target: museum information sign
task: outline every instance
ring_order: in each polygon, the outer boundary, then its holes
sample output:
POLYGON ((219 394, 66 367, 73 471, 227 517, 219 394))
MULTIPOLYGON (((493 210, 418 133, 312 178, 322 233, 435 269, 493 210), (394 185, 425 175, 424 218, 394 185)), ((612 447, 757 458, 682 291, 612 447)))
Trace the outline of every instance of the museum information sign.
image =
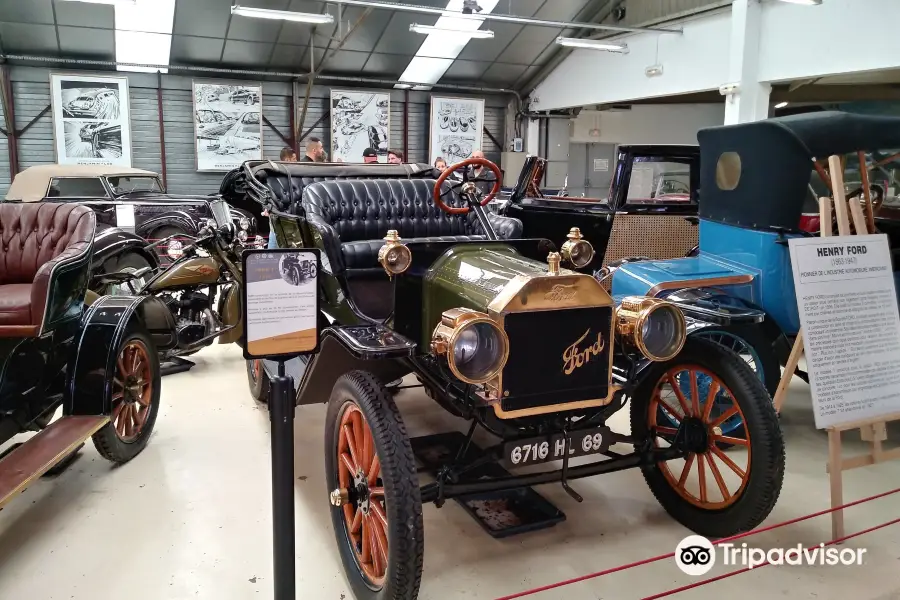
POLYGON ((319 270, 319 253, 315 250, 276 249, 268 250, 245 251, 242 257, 245 282, 243 297, 245 321, 244 343, 246 359, 288 357, 316 351, 318 346, 317 316, 318 312, 317 278, 319 270))
POLYGON ((789 240, 792 265, 817 429, 882 416, 900 411, 900 319, 888 241, 886 235, 861 235, 857 236, 803 238, 789 240))

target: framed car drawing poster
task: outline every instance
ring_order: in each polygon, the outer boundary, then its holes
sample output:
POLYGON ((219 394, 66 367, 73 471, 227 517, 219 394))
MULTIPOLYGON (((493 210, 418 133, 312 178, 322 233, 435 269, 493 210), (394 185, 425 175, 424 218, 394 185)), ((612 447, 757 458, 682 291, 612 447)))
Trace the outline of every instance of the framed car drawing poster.
POLYGON ((128 80, 124 77, 109 77, 93 75, 50 74, 51 100, 56 160, 59 164, 80 165, 106 165, 130 167, 132 163, 128 80))
POLYGON ((379 162, 385 162, 389 148, 390 118, 390 92, 382 92, 343 90, 331 89, 331 153, 330 160, 351 163, 363 163, 363 152, 371 147, 377 152, 379 162))
POLYGON ((457 163, 470 157, 473 151, 482 149, 484 110, 484 99, 443 97, 432 96, 431 101, 429 161, 431 165, 440 156, 449 165, 457 163))
POLYGON ((228 83, 209 81, 194 81, 192 86, 194 115, 196 155, 196 167, 198 171, 229 171, 241 165, 244 161, 262 159, 262 84, 228 83))

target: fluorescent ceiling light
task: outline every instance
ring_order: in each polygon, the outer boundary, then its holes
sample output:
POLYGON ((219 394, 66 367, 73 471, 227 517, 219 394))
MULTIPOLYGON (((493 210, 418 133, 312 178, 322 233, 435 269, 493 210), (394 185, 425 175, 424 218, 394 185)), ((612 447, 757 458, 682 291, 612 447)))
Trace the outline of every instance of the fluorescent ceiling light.
POLYGON ((232 14, 246 17, 267 19, 282 20, 306 23, 319 24, 328 24, 334 22, 334 17, 329 13, 307 13, 246 7, 234 5, 230 8, 232 14))
POLYGON ((813 6, 814 5, 821 5, 823 0, 779 0, 782 2, 794 4, 813 6))
POLYGON ((96 4, 113 5, 129 5, 133 6, 136 4, 136 0, 62 0, 65 1, 70 1, 88 3, 96 4))
POLYGON ((557 37, 556 43, 563 46, 579 48, 583 48, 608 51, 612 52, 627 53, 628 49, 627 45, 609 42, 605 42, 601 40, 597 40, 561 37, 557 37))
POLYGON ((783 102, 777 103, 774 107, 775 109, 779 109, 787 107, 789 104, 789 102, 785 101, 783 102))
POLYGON ((475 30, 453 29, 433 26, 422 25, 414 23, 409 26, 409 30, 412 32, 429 35, 432 34, 459 35, 471 38, 489 39, 494 37, 494 32, 490 30, 483 30, 479 29, 475 30))
MULTIPOLYGON (((115 30, 116 62, 142 65, 169 65, 174 15, 175 0, 141 0, 134 4, 117 4, 115 10, 115 30)), ((157 67, 119 66, 117 71, 160 72, 166 73, 167 69, 157 67)))
MULTIPOLYGON (((479 34, 472 35, 478 30, 485 20, 480 16, 462 14, 463 0, 448 0, 445 14, 439 18, 432 28, 440 31, 430 32, 398 81, 422 84, 413 88, 423 90, 431 89, 429 84, 437 83, 471 39, 479 34), (453 34, 448 34, 447 30, 452 30, 453 34)), ((479 0, 482 15, 491 13, 500 0, 479 0)))

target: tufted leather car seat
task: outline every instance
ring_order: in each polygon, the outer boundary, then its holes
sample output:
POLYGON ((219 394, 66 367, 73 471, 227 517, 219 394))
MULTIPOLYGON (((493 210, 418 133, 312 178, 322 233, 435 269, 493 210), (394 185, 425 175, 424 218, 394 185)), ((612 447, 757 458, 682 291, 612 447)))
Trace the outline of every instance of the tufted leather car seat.
MULTIPOLYGON (((0 203, 0 337, 29 337, 41 334, 54 284, 67 265, 89 263, 96 223, 94 213, 90 208, 72 203, 60 204, 42 203, 0 203)), ((85 271, 84 282, 88 278, 85 271)))
MULTIPOLYGON (((396 229, 404 242, 443 241, 456 242, 487 239, 473 211, 464 216, 448 215, 433 203, 434 179, 368 179, 327 181, 309 184, 303 191, 302 206, 309 224, 322 236, 324 247, 333 271, 380 269, 377 256, 388 230, 396 229)), ((488 219, 500 239, 514 239, 521 236, 523 226, 519 220, 488 213, 488 219)), ((461 205, 462 200, 457 197, 452 199, 451 204, 461 205)))

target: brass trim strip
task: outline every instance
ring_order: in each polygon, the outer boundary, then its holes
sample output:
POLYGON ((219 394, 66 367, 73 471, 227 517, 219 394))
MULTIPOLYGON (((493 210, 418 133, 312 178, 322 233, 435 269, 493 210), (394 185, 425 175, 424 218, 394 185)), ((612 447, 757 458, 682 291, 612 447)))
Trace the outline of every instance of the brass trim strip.
POLYGON ((754 276, 750 275, 740 275, 736 276, 732 276, 703 279, 689 280, 679 280, 660 283, 649 289, 646 295, 652 298, 657 296, 660 292, 671 289, 691 289, 700 287, 750 283, 754 280, 754 276))
POLYGON ((609 405, 616 393, 622 389, 618 386, 610 384, 608 396, 604 398, 573 402, 562 404, 551 404, 532 408, 509 411, 504 411, 501 407, 499 402, 493 405, 494 410, 497 417, 503 419, 508 419, 554 413, 565 411, 604 406, 609 405))

